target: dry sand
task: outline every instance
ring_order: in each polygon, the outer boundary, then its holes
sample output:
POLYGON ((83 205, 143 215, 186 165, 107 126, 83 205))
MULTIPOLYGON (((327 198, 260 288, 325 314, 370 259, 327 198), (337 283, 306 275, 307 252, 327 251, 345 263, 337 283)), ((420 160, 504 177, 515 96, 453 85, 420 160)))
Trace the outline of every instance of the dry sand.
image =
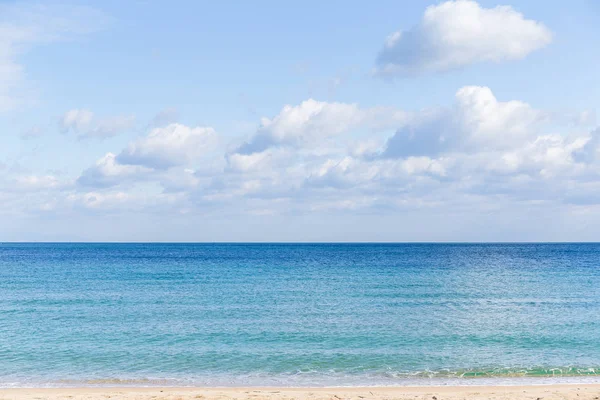
POLYGON ((592 385, 568 384, 570 385, 504 386, 405 387, 317 388, 64 388, 42 389, 0 389, 0 399, 70 399, 74 400, 91 399, 124 399, 128 400, 147 399, 159 400, 164 399, 180 400, 189 399, 216 400, 268 400, 272 399, 301 400, 361 400, 365 399, 388 400, 394 399, 413 400, 474 400, 487 399, 496 400, 509 399, 544 400, 600 400, 600 384, 592 385))

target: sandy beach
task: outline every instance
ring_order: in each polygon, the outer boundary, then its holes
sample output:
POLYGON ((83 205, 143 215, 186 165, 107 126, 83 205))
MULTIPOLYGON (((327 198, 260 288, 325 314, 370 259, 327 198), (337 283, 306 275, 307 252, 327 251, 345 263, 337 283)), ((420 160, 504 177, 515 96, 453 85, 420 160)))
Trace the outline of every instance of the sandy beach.
POLYGON ((158 400, 162 399, 179 400, 194 399, 213 400, 268 400, 273 399, 322 400, 358 400, 367 399, 384 400, 395 399, 418 400, 473 400, 488 399, 492 400, 513 399, 536 400, 600 400, 600 384, 590 385, 568 384, 570 385, 504 386, 406 387, 367 387, 345 388, 46 388, 0 389, 0 399, 27 400, 32 399, 69 399, 76 400, 117 399, 136 400, 149 399, 158 400))

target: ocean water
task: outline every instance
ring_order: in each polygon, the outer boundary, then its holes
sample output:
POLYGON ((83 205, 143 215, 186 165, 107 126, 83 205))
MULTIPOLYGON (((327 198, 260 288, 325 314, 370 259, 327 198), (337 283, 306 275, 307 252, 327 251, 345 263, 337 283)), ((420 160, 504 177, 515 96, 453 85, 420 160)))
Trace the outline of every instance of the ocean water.
POLYGON ((316 386, 461 384, 569 381, 600 381, 600 244, 0 244, 0 386, 169 385, 237 385, 316 386))

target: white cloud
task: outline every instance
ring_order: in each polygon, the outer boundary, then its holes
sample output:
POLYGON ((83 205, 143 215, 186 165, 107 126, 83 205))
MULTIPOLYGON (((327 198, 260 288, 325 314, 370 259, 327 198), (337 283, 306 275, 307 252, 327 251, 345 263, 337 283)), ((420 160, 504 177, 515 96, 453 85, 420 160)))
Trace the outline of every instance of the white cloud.
POLYGON ((26 186, 40 188, 55 187, 58 181, 55 177, 51 176, 39 176, 31 175, 27 176, 17 177, 16 180, 18 184, 26 186))
MULTIPOLYGON (((311 215, 396 215, 400 213, 437 213, 441 215, 468 215, 472 212, 494 212, 499 209, 534 204, 538 207, 569 207, 571 203, 595 205, 600 198, 593 193, 597 187, 590 184, 600 177, 599 132, 588 133, 572 123, 574 113, 550 112, 538 109, 522 101, 498 99, 488 87, 468 86, 458 89, 450 107, 417 111, 406 111, 380 107, 362 108, 352 104, 309 101, 286 107, 273 118, 263 121, 261 126, 272 135, 273 143, 259 151, 225 151, 217 145, 218 137, 212 128, 173 124, 153 129, 124 148, 104 155, 93 165, 82 172, 75 186, 46 174, 35 175, 9 167, 0 172, 0 196, 11 209, 48 210, 57 215, 63 212, 96 215, 107 213, 149 215, 153 212, 171 216, 239 218, 258 215, 279 218, 311 215), (382 127, 399 127, 395 133, 381 131, 382 127), (38 199, 30 194, 45 193, 38 199), (18 195, 27 199, 21 203, 18 195)), ((72 119, 74 126, 80 121, 78 113, 72 119)))
POLYGON ((456 95, 456 106, 455 110, 458 114, 458 121, 462 129, 468 136, 471 145, 476 147, 485 146, 501 147, 510 146, 535 133, 532 129, 536 124, 543 121, 546 114, 533 108, 529 105, 520 101, 499 102, 488 87, 468 86, 460 89, 456 95))
POLYGON ((60 125, 63 131, 73 130, 77 132, 82 132, 86 130, 91 125, 94 114, 91 111, 82 109, 73 109, 66 112, 62 117, 60 121, 60 125))
POLYGON ((420 156, 422 157, 409 157, 402 161, 401 167, 408 175, 431 174, 436 175, 441 177, 446 175, 446 169, 443 160, 438 160, 427 157, 420 156))
POLYGON ((421 176, 440 178, 446 176, 446 165, 449 161, 445 159, 433 159, 425 156, 413 157, 397 160, 367 160, 346 156, 340 159, 329 159, 320 165, 316 166, 304 182, 310 187, 333 188, 362 188, 372 195, 385 195, 386 185, 404 185, 416 177, 421 176))
POLYGON ((477 2, 470 0, 455 0, 428 7, 420 23, 408 31, 398 31, 389 36, 377 59, 377 72, 382 75, 409 75, 427 72, 435 72, 453 69, 480 62, 497 62, 520 59, 550 43, 553 35, 542 23, 528 19, 508 5, 491 8, 483 8, 477 2))
POLYGON ((218 140, 216 132, 212 128, 204 127, 191 128, 180 124, 171 124, 165 127, 152 129, 147 136, 142 137, 132 142, 117 155, 110 152, 97 160, 95 164, 83 171, 77 180, 77 184, 81 187, 88 187, 101 188, 140 182, 158 181, 166 188, 171 191, 183 190, 194 187, 207 178, 200 178, 204 174, 214 172, 215 167, 210 160, 204 160, 204 156, 214 151, 218 140), (201 162, 206 162, 195 169, 185 168, 201 162))
POLYGON ((277 116, 271 119, 267 118, 262 118, 260 127, 255 135, 246 143, 239 148, 237 152, 243 154, 249 154, 261 152, 272 146, 279 145, 306 145, 327 137, 333 136, 345 131, 358 123, 360 118, 358 106, 354 104, 332 103, 321 102, 309 99, 296 106, 286 105, 277 116))
POLYGON ((245 154, 233 153, 226 156, 229 168, 234 171, 245 172, 253 170, 262 170, 273 166, 273 159, 278 155, 271 150, 266 150, 258 153, 245 154))
POLYGON ((61 118, 59 124, 61 129, 64 133, 71 131, 75 133, 80 137, 95 138, 104 138, 111 137, 133 128, 135 124, 135 117, 132 115, 127 115, 103 118, 96 118, 93 112, 83 109, 73 109, 66 112, 61 118))
POLYGON ((388 140, 382 156, 393 158, 424 155, 437 155, 445 152, 497 150, 514 148, 535 136, 548 120, 548 113, 534 109, 528 104, 518 101, 499 102, 488 87, 468 86, 458 90, 455 97, 455 102, 452 108, 417 113, 388 140))
POLYGON ((575 154, 583 149, 590 139, 584 136, 569 137, 565 137, 555 134, 553 135, 542 135, 537 137, 519 148, 502 154, 501 159, 503 164, 500 168, 501 170, 515 172, 523 172, 531 174, 538 174, 542 177, 547 178, 558 174, 583 172, 584 164, 578 164, 576 159, 575 154))
POLYGON ((585 144, 582 148, 575 151, 573 156, 578 162, 587 163, 591 163, 600 158, 600 127, 591 132, 585 144))
POLYGON ((218 135, 212 127, 197 127, 193 128, 180 124, 174 123, 164 127, 152 129, 148 135, 133 142, 117 156, 117 161, 122 164, 137 165, 155 169, 166 169, 174 166, 191 164, 198 161, 202 156, 214 151, 218 143, 218 135))
POLYGON ((287 105, 272 119, 262 118, 260 126, 255 135, 235 151, 241 154, 249 154, 261 152, 272 146, 308 147, 322 144, 324 140, 360 128, 365 128, 371 130, 379 130, 388 129, 404 121, 407 117, 405 112, 385 107, 361 108, 356 104, 320 102, 313 99, 309 99, 296 106, 287 105))
POLYGON ((33 191, 49 189, 57 189, 65 185, 58 179, 58 178, 52 175, 22 175, 15 177, 14 181, 16 184, 16 189, 20 190, 33 191))
POLYGON ((77 183, 82 186, 99 187, 105 187, 117 185, 124 182, 130 181, 136 178, 138 179, 149 173, 151 169, 140 166, 132 165, 121 165, 116 159, 116 155, 112 153, 107 153, 96 162, 95 165, 83 171, 81 175, 77 180, 77 183))
POLYGON ((119 191, 117 192, 110 192, 106 193, 98 192, 88 192, 80 194, 72 194, 67 197, 68 202, 74 205, 92 209, 105 208, 114 208, 129 203, 131 200, 131 195, 125 192, 119 191))
MULTIPOLYGON (((572 112, 560 113, 537 109, 520 100, 498 100, 489 87, 467 86, 457 90, 452 107, 411 112, 378 108, 363 109, 355 106, 345 117, 346 125, 335 123, 338 113, 322 113, 319 118, 299 112, 312 102, 305 102, 296 107, 287 107, 272 120, 285 120, 283 134, 270 136, 270 144, 260 151, 243 153, 243 149, 226 154, 227 168, 215 177, 215 184, 201 189, 205 198, 233 201, 237 199, 285 199, 301 209, 301 204, 319 209, 351 204, 385 210, 410 207, 438 207, 446 202, 468 196, 511 196, 527 187, 527 194, 519 199, 529 199, 547 196, 551 181, 558 185, 571 180, 588 179, 600 170, 596 155, 596 146, 581 126, 572 126, 572 112), (374 111, 388 119, 384 126, 396 126, 400 128, 386 141, 370 133, 375 129, 374 111), (348 142, 346 133, 353 130, 363 134, 361 141, 354 134, 348 142), (296 112, 305 118, 286 118, 296 112), (587 164, 581 162, 582 157, 588 159, 587 164), (326 114, 328 123, 321 122, 326 114)), ((324 110, 327 103, 319 105, 324 110)))
POLYGON ((349 156, 339 159, 328 159, 320 165, 315 168, 306 179, 306 184, 315 187, 335 187, 340 188, 363 184, 378 178, 379 170, 377 165, 362 162, 349 156))

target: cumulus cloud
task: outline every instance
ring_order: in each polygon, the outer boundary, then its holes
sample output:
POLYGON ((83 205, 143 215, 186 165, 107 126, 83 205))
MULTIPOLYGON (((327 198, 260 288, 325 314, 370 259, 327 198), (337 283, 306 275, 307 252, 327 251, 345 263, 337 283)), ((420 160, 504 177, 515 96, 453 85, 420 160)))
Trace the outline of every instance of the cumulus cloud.
POLYGON ((275 117, 267 121, 286 122, 277 131, 279 135, 269 132, 267 145, 258 147, 261 130, 246 143, 256 145, 251 151, 243 146, 225 154, 226 168, 213 179, 213 184, 202 188, 203 197, 221 201, 232 201, 237 198, 278 200, 305 204, 312 209, 362 207, 385 210, 414 206, 436 207, 452 199, 482 196, 513 195, 527 187, 527 194, 519 199, 548 196, 549 184, 588 179, 600 170, 594 138, 579 125, 573 126, 572 112, 559 113, 538 109, 523 101, 498 99, 489 87, 467 86, 458 90, 450 107, 410 111, 379 108, 342 107, 347 113, 327 112, 328 103, 304 102, 297 106, 287 106, 275 117), (375 136, 371 133, 378 128, 372 115, 383 116, 386 121, 382 126, 398 128, 386 140, 380 135, 375 136), (307 105, 317 105, 325 112, 305 113, 307 105), (343 124, 334 122, 339 115, 344 115, 343 124), (288 115, 302 115, 304 118, 292 118, 288 115), (347 136, 355 130, 358 135, 347 136))
POLYGON ((228 167, 231 171, 244 172, 268 169, 272 167, 280 160, 290 156, 289 152, 269 149, 261 152, 248 154, 238 153, 227 154, 226 156, 228 167))
POLYGON ((521 147, 505 153, 501 155, 504 165, 509 171, 522 173, 537 174, 546 178, 567 172, 573 174, 583 170, 585 165, 577 163, 577 159, 574 155, 582 150, 590 140, 587 136, 565 137, 557 134, 541 135, 526 143, 521 147))
MULTIPOLYGON (((458 89, 450 106, 421 110, 401 110, 383 107, 361 107, 354 104, 307 101, 294 106, 286 106, 276 115, 261 122, 260 129, 242 145, 225 152, 214 129, 207 127, 192 127, 174 123, 154 128, 122 148, 105 154, 80 174, 75 185, 65 185, 42 174, 32 177, 26 172, 19 172, 21 190, 27 186, 54 194, 26 203, 58 213, 61 208, 84 213, 159 211, 163 215, 203 215, 235 217, 254 215, 279 216, 344 213, 377 215, 420 210, 469 213, 471 209, 485 210, 496 209, 502 204, 595 204, 590 191, 600 174, 599 134, 572 123, 573 110, 563 114, 539 109, 523 101, 497 98, 489 87, 468 86, 458 89), (261 135, 268 135, 268 145, 259 147, 261 135), (567 190, 577 195, 567 196, 559 194, 567 190)), ((70 121, 74 126, 87 120, 86 113, 76 113, 70 121)), ((0 172, 7 177, 3 182, 14 186, 18 183, 8 172, 0 172)), ((20 207, 16 194, 6 200, 13 207, 20 207)))
POLYGON ((332 103, 321 102, 309 99, 296 106, 286 105, 277 116, 271 119, 263 118, 256 134, 238 149, 239 154, 250 154, 260 152, 272 146, 281 144, 298 145, 306 144, 341 133, 357 123, 360 119, 358 106, 354 104, 332 103))
POLYGON ((323 143, 324 140, 361 127, 372 129, 385 129, 400 123, 408 117, 404 112, 385 107, 361 108, 356 104, 338 103, 330 103, 309 99, 296 106, 287 105, 273 118, 263 118, 257 131, 250 139, 235 151, 240 154, 249 154, 261 152, 274 146, 305 147, 323 143))
POLYGON ((413 119, 403 126, 388 140, 382 156, 392 158, 411 156, 433 156, 452 151, 477 151, 505 149, 520 145, 527 139, 533 137, 548 117, 548 113, 534 109, 528 104, 518 101, 499 101, 488 87, 468 86, 458 90, 455 96, 455 102, 453 108, 422 112, 415 115, 413 119))
POLYGON ((329 159, 314 169, 306 179, 304 183, 307 187, 322 188, 361 188, 371 196, 385 196, 386 185, 404 185, 415 178, 421 176, 436 179, 443 178, 446 174, 446 165, 448 160, 431 158, 426 156, 410 157, 398 160, 368 160, 346 156, 340 159, 329 159))
POLYGON ((202 171, 211 169, 212 165, 202 157, 214 151, 218 141, 217 135, 213 128, 207 127, 197 127, 193 128, 179 124, 171 124, 164 127, 152 129, 148 134, 133 141, 118 154, 110 152, 98 159, 94 165, 83 171, 77 180, 77 184, 82 187, 89 187, 100 188, 146 181, 160 181, 169 190, 193 187, 200 181, 196 174, 201 175, 202 171), (208 167, 202 166, 196 171, 187 167, 202 162, 207 162, 208 167), (179 167, 177 171, 169 171, 174 167, 179 167))
POLYGON ((189 164, 215 149, 218 142, 218 135, 212 127, 196 127, 192 128, 181 124, 174 123, 164 127, 152 129, 148 135, 133 142, 117 156, 117 161, 122 164, 143 166, 156 169, 166 169, 174 166, 189 164))
POLYGON ((450 70, 481 62, 499 62, 523 58, 532 52, 548 45, 552 39, 552 32, 541 23, 527 18, 509 6, 499 6, 492 8, 483 8, 477 2, 470 0, 455 0, 428 7, 420 23, 409 30, 395 32, 389 36, 376 61, 376 70, 382 76, 398 76, 450 70))
MULTIPOLYGON (((315 145, 278 144, 261 151, 247 154, 236 152, 226 154, 227 166, 210 196, 218 199, 271 197, 310 204, 318 208, 345 207, 350 203, 383 209, 416 205, 440 206, 450 199, 478 196, 514 196, 520 200, 548 196, 551 191, 548 186, 589 179, 600 171, 594 135, 571 123, 571 113, 550 112, 538 109, 522 101, 497 99, 489 87, 467 86, 457 90, 452 107, 409 112, 395 110, 404 117, 395 121, 399 129, 384 142, 365 135, 365 142, 354 142, 349 147, 339 141, 337 150, 322 151, 322 145, 332 137, 337 138, 350 128, 332 129, 313 138, 315 145), (519 192, 527 194, 515 196, 519 192)), ((289 131, 302 128, 304 119, 288 127, 289 131)), ((364 133, 369 131, 369 124, 358 125, 364 133)), ((360 114, 365 109, 356 108, 354 112, 360 114)))
POLYGON ((574 159, 579 162, 586 163, 590 163, 599 158, 600 152, 600 127, 591 132, 585 144, 581 148, 576 150, 573 155, 574 159))
POLYGON ((350 156, 346 156, 341 159, 328 159, 323 163, 316 167, 314 171, 310 173, 305 182, 308 186, 319 187, 334 187, 338 188, 351 186, 363 182, 370 181, 376 179, 379 173, 379 168, 374 165, 369 165, 360 161, 350 156))
POLYGON ((73 109, 66 112, 61 118, 59 122, 60 127, 63 132, 73 132, 82 138, 108 138, 133 128, 135 124, 135 117, 132 115, 127 115, 103 118, 99 118, 95 117, 94 113, 85 109, 73 109))
POLYGON ((139 166, 131 165, 121 165, 116 159, 116 155, 112 153, 108 153, 101 157, 92 167, 85 169, 77 180, 77 183, 82 186, 99 187, 107 187, 112 186, 135 179, 140 179, 145 174, 149 173, 150 169, 139 166))

